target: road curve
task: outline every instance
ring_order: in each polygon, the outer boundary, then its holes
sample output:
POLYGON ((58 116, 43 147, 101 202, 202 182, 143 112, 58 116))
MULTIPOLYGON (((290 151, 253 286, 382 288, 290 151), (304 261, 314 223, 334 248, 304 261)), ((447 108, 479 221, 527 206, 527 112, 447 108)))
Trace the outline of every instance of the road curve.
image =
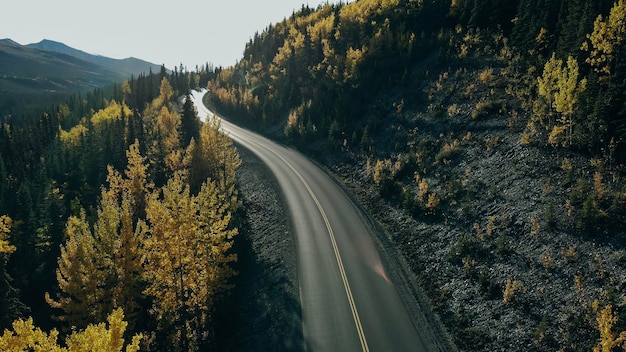
MULTIPOLYGON (((360 211, 342 189, 327 174, 299 152, 283 146, 222 119, 222 128, 235 142, 256 154, 270 169, 278 180, 288 206, 296 238, 298 269, 304 338, 306 346, 301 346, 308 351, 429 351, 406 310, 396 289, 388 278, 372 238, 373 233, 360 211)), ((203 91, 193 91, 192 97, 201 117, 213 115, 202 103, 203 91)))

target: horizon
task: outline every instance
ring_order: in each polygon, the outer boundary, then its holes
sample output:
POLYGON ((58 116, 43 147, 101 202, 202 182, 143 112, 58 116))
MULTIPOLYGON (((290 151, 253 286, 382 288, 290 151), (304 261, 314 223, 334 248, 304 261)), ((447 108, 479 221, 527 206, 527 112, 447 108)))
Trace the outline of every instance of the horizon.
POLYGON ((268 26, 284 20, 304 5, 314 8, 326 3, 346 3, 350 1, 304 0, 278 0, 270 4, 246 0, 238 0, 210 4, 197 0, 189 0, 180 13, 170 11, 146 1, 124 2, 120 0, 111 0, 104 9, 99 9, 97 18, 93 18, 93 12, 77 0, 63 0, 54 3, 44 2, 37 4, 39 11, 32 12, 32 4, 20 2, 10 4, 7 12, 12 14, 0 23, 0 36, 22 45, 36 44, 44 40, 54 41, 89 54, 116 59, 136 58, 158 65, 165 65, 169 70, 182 65, 190 70, 208 63, 216 67, 230 67, 242 58, 246 43, 257 33, 262 33, 268 26), (173 28, 200 28, 193 32, 177 31, 173 28), (132 29, 126 32, 123 26, 134 22, 132 29), (111 26, 106 20, 110 18, 119 18, 111 26), (166 20, 165 25, 159 26, 160 20, 166 20), (127 11, 118 12, 121 7, 127 11), (50 18, 56 19, 51 25, 50 18), (163 17, 163 9, 168 16, 163 17))

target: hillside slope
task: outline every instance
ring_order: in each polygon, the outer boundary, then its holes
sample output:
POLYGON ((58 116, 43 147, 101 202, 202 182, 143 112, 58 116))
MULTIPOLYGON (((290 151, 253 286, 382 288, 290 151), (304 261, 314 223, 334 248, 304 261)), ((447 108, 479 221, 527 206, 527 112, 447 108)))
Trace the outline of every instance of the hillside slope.
POLYGON ((624 2, 578 0, 566 6, 555 0, 492 1, 488 7, 481 1, 428 2, 363 0, 345 5, 327 5, 314 9, 304 8, 286 21, 270 26, 251 40, 239 65, 223 71, 210 85, 211 103, 224 114, 299 147, 325 163, 357 194, 399 249, 461 350, 554 351, 589 350, 601 342, 617 346, 619 332, 626 330, 626 237, 625 142, 625 44, 621 41, 626 8, 624 2), (612 334, 599 335, 598 321, 607 322, 612 334), (605 40, 607 31, 617 35, 615 41, 605 40))

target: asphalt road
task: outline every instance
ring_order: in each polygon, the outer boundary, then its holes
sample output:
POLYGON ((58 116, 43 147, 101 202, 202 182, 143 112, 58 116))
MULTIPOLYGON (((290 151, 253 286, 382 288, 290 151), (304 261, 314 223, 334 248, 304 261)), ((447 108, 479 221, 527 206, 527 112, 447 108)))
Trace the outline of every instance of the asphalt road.
MULTIPOLYGON (((305 350, 310 351, 427 351, 426 345, 406 310, 396 289, 388 278, 372 238, 373 233, 360 211, 330 176, 299 152, 278 144, 259 135, 222 120, 222 128, 235 142, 256 154, 270 169, 276 177, 285 197, 296 236, 298 270, 305 350)), ((203 92, 195 91, 193 98, 201 118, 212 114, 202 103, 203 92)))

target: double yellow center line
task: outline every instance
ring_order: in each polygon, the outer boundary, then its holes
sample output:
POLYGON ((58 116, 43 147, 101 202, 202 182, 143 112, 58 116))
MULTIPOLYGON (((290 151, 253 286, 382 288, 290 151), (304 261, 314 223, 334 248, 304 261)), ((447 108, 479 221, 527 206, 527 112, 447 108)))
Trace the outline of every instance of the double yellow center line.
POLYGON ((304 178, 284 157, 268 147, 251 139, 240 136, 237 136, 240 138, 267 150, 273 154, 286 164, 302 183, 315 203, 325 223, 333 248, 349 304, 363 352, 369 352, 369 348, 363 329, 351 289, 336 241, 334 233, 329 220, 318 199, 304 178))

